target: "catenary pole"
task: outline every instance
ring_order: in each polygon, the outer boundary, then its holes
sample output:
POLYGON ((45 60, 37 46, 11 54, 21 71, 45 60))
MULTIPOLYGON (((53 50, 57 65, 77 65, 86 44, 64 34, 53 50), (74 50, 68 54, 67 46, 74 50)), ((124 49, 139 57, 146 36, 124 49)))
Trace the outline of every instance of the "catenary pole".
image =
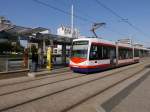
POLYGON ((71 36, 73 37, 74 24, 74 17, 73 19, 74 13, 74 8, 72 3, 71 8, 71 36))

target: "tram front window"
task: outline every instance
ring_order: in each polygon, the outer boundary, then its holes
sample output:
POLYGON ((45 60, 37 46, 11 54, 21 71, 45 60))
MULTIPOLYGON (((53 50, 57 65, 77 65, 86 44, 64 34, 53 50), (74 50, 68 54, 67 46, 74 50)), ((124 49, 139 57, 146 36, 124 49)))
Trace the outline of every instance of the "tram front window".
POLYGON ((72 53, 72 57, 78 57, 83 58, 87 58, 88 48, 88 41, 77 41, 73 42, 73 48, 72 53))

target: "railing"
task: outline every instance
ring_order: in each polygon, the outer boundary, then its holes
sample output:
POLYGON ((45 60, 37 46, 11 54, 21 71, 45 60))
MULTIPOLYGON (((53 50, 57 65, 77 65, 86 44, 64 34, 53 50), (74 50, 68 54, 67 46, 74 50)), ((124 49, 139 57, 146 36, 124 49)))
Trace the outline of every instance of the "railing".
POLYGON ((29 64, 26 68, 25 66, 24 68, 23 59, 19 58, 21 59, 17 58, 0 58, 0 72, 4 72, 13 71, 20 70, 29 69, 29 64))
POLYGON ((0 60, 0 72, 8 71, 8 61, 6 59, 2 58, 0 60))
MULTIPOLYGON (((23 58, 12 58, 4 57, 0 57, 0 73, 5 72, 15 71, 20 70, 25 70, 29 69, 28 70, 32 68, 31 60, 32 59, 28 60, 28 66, 26 67, 24 67, 24 63, 23 65, 24 61, 23 58)), ((58 65, 58 67, 63 64, 62 62, 61 55, 55 55, 55 59, 53 55, 52 63, 53 67, 57 68, 58 65)), ((43 60, 45 60, 43 66, 41 67, 38 66, 38 71, 45 69, 46 69, 46 59, 43 60)), ((69 63, 69 59, 67 56, 66 61, 67 65, 69 63)))

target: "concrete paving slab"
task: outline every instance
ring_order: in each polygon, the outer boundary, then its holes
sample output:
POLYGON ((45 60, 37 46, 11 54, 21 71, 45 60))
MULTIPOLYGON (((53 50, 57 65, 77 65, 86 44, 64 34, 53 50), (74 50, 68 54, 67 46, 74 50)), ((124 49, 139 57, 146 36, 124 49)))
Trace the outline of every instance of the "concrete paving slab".
POLYGON ((150 71, 147 75, 149 76, 137 87, 123 100, 115 107, 110 111, 114 112, 150 112, 150 85, 149 87, 150 83, 150 71))

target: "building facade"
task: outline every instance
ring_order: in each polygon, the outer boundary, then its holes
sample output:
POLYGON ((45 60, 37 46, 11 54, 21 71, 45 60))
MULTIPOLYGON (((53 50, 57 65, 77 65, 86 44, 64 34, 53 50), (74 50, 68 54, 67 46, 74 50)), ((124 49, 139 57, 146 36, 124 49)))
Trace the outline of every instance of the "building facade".
POLYGON ((66 27, 68 26, 60 25, 62 26, 58 28, 57 31, 57 35, 63 36, 71 38, 79 38, 80 34, 78 29, 76 28, 73 29, 73 33, 72 35, 71 27, 66 27))

